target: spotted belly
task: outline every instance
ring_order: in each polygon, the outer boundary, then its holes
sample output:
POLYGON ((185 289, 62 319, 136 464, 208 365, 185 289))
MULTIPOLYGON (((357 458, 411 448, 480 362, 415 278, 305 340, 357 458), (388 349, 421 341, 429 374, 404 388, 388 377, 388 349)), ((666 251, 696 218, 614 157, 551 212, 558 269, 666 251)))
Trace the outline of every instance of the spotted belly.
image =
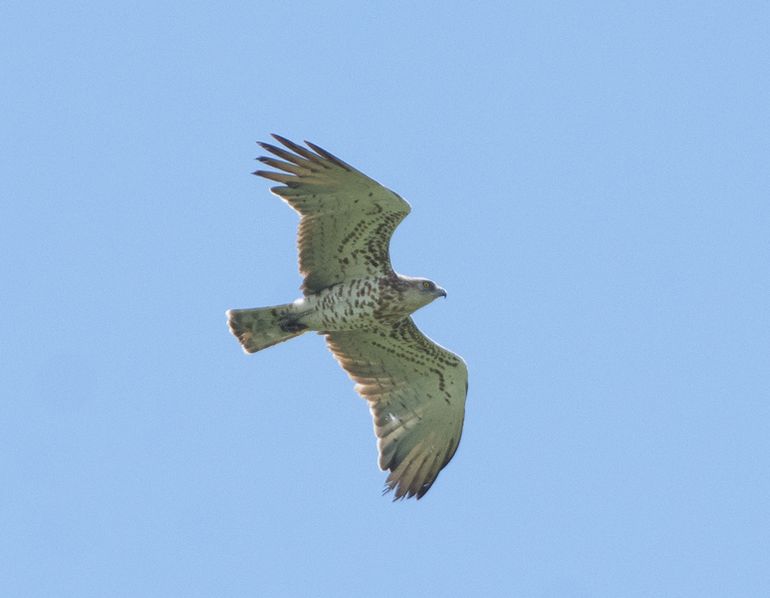
POLYGON ((393 303, 393 299, 380 279, 356 279, 341 283, 299 300, 295 304, 299 316, 298 321, 312 330, 323 331, 337 331, 365 329, 384 323, 383 312, 383 305, 393 303))

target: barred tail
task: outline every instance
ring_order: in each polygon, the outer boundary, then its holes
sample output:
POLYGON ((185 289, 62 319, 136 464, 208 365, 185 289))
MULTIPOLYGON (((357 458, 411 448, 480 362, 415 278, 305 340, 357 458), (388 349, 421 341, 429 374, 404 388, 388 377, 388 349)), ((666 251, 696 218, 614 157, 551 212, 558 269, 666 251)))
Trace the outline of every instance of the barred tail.
POLYGON ((292 320, 290 314, 291 304, 252 309, 231 309, 226 312, 230 331, 237 337, 245 352, 253 353, 302 334, 307 327, 292 320))

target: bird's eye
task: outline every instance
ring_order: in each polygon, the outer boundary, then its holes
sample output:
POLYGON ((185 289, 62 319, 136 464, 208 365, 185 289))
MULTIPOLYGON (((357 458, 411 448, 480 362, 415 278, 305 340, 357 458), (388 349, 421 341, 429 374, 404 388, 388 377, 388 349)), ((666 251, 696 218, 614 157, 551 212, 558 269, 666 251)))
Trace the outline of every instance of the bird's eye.
POLYGON ((422 285, 424 289, 430 290, 432 286, 432 285, 433 284, 428 281, 423 281, 422 285))

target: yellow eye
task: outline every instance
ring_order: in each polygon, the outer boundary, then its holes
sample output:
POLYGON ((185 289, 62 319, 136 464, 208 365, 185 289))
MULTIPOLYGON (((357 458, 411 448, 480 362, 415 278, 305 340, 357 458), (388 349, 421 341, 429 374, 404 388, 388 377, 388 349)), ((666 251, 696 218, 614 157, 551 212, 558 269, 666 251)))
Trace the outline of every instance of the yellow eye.
POLYGON ((431 287, 431 283, 427 281, 424 281, 422 284, 423 288, 426 289, 430 289, 431 287))

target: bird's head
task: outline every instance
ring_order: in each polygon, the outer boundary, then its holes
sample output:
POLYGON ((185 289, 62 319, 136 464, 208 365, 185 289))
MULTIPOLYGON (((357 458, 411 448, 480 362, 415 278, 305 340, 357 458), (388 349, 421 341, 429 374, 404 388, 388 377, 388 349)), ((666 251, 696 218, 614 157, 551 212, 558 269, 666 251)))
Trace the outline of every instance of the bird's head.
POLYGON ((403 294, 403 298, 406 303, 415 310, 428 304, 439 297, 447 297, 446 291, 431 280, 420 278, 411 278, 401 277, 403 281, 406 278, 406 283, 403 294))

